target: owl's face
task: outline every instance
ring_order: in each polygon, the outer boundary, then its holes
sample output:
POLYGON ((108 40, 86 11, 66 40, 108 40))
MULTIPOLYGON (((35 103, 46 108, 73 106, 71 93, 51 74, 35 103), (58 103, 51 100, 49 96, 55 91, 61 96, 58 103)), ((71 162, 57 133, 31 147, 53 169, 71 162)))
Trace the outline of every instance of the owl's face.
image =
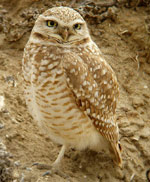
POLYGON ((56 7, 46 11, 46 12, 39 16, 36 22, 32 32, 32 36, 36 39, 38 39, 41 41, 43 40, 48 43, 49 42, 51 42, 59 44, 73 44, 78 41, 80 41, 84 39, 89 38, 89 34, 88 29, 86 23, 79 13, 70 8, 64 7, 56 7))

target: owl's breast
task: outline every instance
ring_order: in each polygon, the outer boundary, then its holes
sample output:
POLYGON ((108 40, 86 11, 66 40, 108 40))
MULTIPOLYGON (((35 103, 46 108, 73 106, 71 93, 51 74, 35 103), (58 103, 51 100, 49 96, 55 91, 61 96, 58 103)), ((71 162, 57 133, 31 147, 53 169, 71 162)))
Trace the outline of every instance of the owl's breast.
MULTIPOLYGON (((38 51, 35 55, 30 56, 28 60, 24 60, 24 67, 25 89, 26 101, 29 111, 33 117, 35 121, 38 121, 39 125, 45 132, 49 134, 50 138, 54 141, 61 144, 67 143, 72 145, 79 149, 83 149, 89 146, 92 148, 95 148, 99 142, 106 142, 104 138, 97 132, 92 122, 85 112, 84 112, 77 106, 74 95, 72 91, 71 86, 68 87, 67 78, 64 72, 62 64, 68 53, 64 51, 60 54, 54 54, 47 53, 46 48, 44 53, 42 48, 42 52, 38 51)), ((70 57, 68 61, 73 62, 73 66, 77 66, 75 58, 73 61, 73 57, 70 57)), ((70 73, 74 73, 74 69, 70 69, 70 73)))
MULTIPOLYGON (((40 122, 42 121, 49 122, 49 125, 57 124, 60 122, 73 121, 74 115, 78 110, 77 106, 76 106, 72 92, 70 90, 67 85, 66 78, 63 71, 61 63, 61 59, 49 60, 43 58, 40 63, 33 61, 31 66, 32 72, 29 82, 31 83, 25 88, 27 104, 30 112, 34 118, 36 120, 40 122)), ((78 113, 77 115, 81 116, 82 114, 78 113)))
POLYGON ((76 104, 72 93, 68 87, 65 78, 65 76, 62 69, 60 65, 49 72, 45 71, 47 74, 41 75, 38 79, 34 79, 29 89, 29 94, 30 100, 27 104, 32 115, 35 121, 37 121, 43 130, 50 135, 51 139, 58 143, 62 144, 65 142, 69 143, 73 143, 77 148, 81 148, 89 144, 83 144, 83 140, 81 143, 78 142, 81 138, 89 136, 91 130, 95 132, 95 130, 91 122, 87 116, 78 108, 76 104))

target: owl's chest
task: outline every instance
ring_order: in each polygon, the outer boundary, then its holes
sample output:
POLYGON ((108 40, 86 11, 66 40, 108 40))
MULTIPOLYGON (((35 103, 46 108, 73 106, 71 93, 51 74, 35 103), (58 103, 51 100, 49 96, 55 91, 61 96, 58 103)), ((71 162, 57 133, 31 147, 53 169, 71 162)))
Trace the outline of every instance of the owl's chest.
POLYGON ((71 91, 68 87, 66 78, 64 72, 62 63, 65 56, 70 50, 61 50, 57 48, 55 50, 52 50, 52 47, 47 48, 45 47, 40 47, 42 48, 36 49, 37 53, 29 57, 28 61, 25 62, 25 66, 24 76, 27 81, 26 94, 26 99, 29 110, 35 120, 42 120, 59 122, 61 120, 65 120, 72 118, 76 111, 78 111, 77 107, 75 103, 74 98, 71 91))
POLYGON ((32 62, 32 71, 30 83, 31 83, 29 88, 28 86, 29 91, 29 95, 31 102, 30 101, 30 106, 32 109, 31 113, 36 120, 49 120, 49 121, 53 120, 58 120, 62 117, 63 117, 65 121, 69 114, 70 115, 72 111, 67 108, 73 107, 75 104, 73 100, 72 94, 69 88, 68 88, 66 80, 60 60, 56 60, 52 62, 48 62, 48 61, 43 59, 39 65, 37 65, 37 63, 32 62))

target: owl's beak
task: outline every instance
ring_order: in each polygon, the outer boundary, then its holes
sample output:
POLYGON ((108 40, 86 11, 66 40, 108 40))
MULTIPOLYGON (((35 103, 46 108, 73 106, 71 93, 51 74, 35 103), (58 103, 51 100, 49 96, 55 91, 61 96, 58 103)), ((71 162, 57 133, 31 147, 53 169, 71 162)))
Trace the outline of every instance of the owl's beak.
POLYGON ((60 33, 62 38, 64 42, 67 42, 69 35, 69 29, 66 27, 62 29, 60 33))

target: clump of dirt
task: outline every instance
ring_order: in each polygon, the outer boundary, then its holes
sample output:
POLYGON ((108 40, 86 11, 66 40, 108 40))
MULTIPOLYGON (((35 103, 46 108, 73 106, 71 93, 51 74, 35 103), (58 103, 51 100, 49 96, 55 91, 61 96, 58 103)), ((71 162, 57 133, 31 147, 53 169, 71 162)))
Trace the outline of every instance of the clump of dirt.
MULTIPOLYGON (((7 148, 6 152, 10 152, 13 156, 10 161, 6 156, 3 167, 0 162, 0 172, 7 175, 9 170, 8 180, 12 178, 15 182, 25 181, 23 182, 71 181, 76 182, 80 181, 93 182, 137 182, 146 181, 149 175, 150 163, 150 107, 150 8, 148 0, 139 0, 135 1, 129 0, 121 0, 115 1, 111 0, 83 1, 54 1, 45 0, 41 1, 37 0, 11 0, 1 0, 0 7, 0 98, 4 98, 3 107, 0 112, 0 138, 7 148), (55 145, 40 129, 28 113, 23 95, 21 61, 24 47, 28 39, 36 18, 47 9, 54 6, 70 6, 77 10, 86 20, 91 33, 92 38, 97 44, 103 53, 106 59, 116 73, 120 87, 120 99, 117 109, 117 119, 120 130, 120 139, 123 149, 123 168, 121 169, 115 166, 109 157, 104 154, 90 151, 74 151, 73 149, 66 152, 61 168, 65 172, 66 176, 60 176, 56 174, 52 176, 41 176, 45 171, 39 170, 31 164, 36 162, 47 163, 51 164, 57 156, 61 146, 55 145)), ((0 161, 3 159, 0 154, 0 161)))
POLYGON ((7 152, 6 147, 0 140, 0 182, 11 182, 13 179, 13 164, 10 158, 12 156, 7 152))

